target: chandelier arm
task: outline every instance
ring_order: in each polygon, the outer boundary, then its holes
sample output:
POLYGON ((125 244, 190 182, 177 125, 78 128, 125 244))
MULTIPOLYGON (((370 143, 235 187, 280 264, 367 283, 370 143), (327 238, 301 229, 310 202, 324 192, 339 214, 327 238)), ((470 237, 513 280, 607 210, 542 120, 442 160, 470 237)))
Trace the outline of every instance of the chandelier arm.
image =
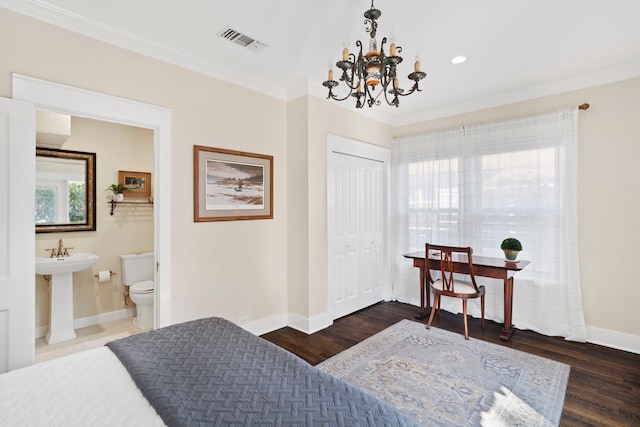
POLYGON ((386 91, 389 86, 393 87, 393 82, 394 76, 391 75, 391 73, 395 73, 395 70, 390 67, 382 65, 381 67, 380 80, 380 84, 382 88, 383 91, 386 91))
POLYGON ((384 46, 387 41, 387 37, 383 37, 382 41, 380 45, 380 51, 378 56, 378 60, 380 64, 380 81, 383 91, 387 91, 386 90, 389 84, 389 79, 390 77, 389 72, 392 71, 395 73, 395 67, 393 67, 393 64, 389 65, 384 52, 384 46))
POLYGON ((351 75, 352 79, 351 90, 357 90, 358 86, 363 82, 364 78, 362 74, 363 54, 363 47, 361 42, 358 39, 355 44, 358 49, 358 55, 350 54, 350 58, 353 57, 352 62, 353 62, 352 73, 351 75))
POLYGON ((347 72, 347 70, 343 69, 343 72, 341 77, 340 78, 350 90, 350 94, 352 92, 351 91, 357 89, 357 85, 355 75, 355 67, 351 67, 350 76, 347 72))
POLYGON ((342 101, 346 100, 350 96, 353 91, 354 90, 350 89, 349 93, 345 96, 341 98, 333 92, 333 88, 337 86, 338 86, 338 82, 334 80, 328 80, 324 82, 323 81, 323 86, 327 87, 329 91, 326 99, 332 99, 338 101, 342 101))
POLYGON ((333 92, 332 88, 329 89, 329 95, 328 93, 327 99, 332 99, 338 101, 343 101, 347 99, 351 96, 352 92, 351 90, 348 94, 341 98, 333 92))
POLYGON ((397 107, 399 106, 399 102, 398 95, 400 95, 400 92, 394 88, 391 89, 387 91, 385 88, 384 94, 385 100, 388 105, 397 107), (389 102, 389 97, 390 93, 394 95, 393 99, 389 102))
POLYGON ((365 103, 370 106, 372 95, 369 89, 369 87, 365 82, 364 87, 364 89, 361 88, 361 90, 356 92, 351 95, 352 96, 357 99, 356 100, 356 108, 361 108, 363 107, 365 103))
POLYGON ((370 90, 367 85, 366 93, 368 94, 367 104, 370 108, 374 105, 378 106, 381 105, 381 100, 379 99, 382 92, 382 91, 375 96, 373 96, 373 90, 370 90))
POLYGON ((415 82, 411 89, 408 91, 400 93, 397 93, 398 96, 406 96, 410 95, 415 92, 419 92, 423 91, 418 87, 418 82, 415 82))
POLYGON ((415 92, 419 92, 423 91, 419 88, 419 81, 424 78, 426 77, 426 73, 420 71, 416 71, 408 75, 409 79, 414 81, 414 83, 411 89, 405 93, 399 93, 400 96, 407 96, 415 92))

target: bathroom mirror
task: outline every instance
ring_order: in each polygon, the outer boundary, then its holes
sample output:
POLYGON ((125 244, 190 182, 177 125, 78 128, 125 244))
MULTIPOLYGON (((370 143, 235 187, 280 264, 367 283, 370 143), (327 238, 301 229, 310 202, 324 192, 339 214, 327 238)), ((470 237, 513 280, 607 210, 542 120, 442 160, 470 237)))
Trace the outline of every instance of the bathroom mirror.
POLYGON ((95 170, 96 153, 91 153, 56 149, 36 148, 35 224, 36 233, 82 231, 96 231, 95 208, 96 195, 95 186, 96 168, 95 170))

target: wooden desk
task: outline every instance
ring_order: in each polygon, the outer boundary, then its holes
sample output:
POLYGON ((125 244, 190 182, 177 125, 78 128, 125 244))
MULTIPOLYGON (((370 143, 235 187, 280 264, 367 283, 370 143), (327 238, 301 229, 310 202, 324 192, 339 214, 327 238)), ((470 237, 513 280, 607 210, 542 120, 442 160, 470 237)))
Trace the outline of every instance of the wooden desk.
MULTIPOLYGON (((508 341, 513 333, 512 317, 513 295, 514 274, 529 265, 531 261, 521 260, 517 262, 511 262, 500 258, 473 255, 474 275, 498 279, 502 279, 504 284, 504 325, 499 338, 504 341, 508 341)), ((420 269, 420 311, 416 314, 415 318, 422 318, 430 315, 430 290, 429 285, 426 281, 425 264, 425 250, 416 252, 405 254, 405 258, 413 259, 413 266, 420 269)), ((468 264, 466 261, 466 255, 461 255, 465 258, 457 263, 455 256, 453 262, 453 267, 455 272, 464 274, 468 274, 468 264)), ((429 257, 429 268, 439 270, 439 259, 429 257)))

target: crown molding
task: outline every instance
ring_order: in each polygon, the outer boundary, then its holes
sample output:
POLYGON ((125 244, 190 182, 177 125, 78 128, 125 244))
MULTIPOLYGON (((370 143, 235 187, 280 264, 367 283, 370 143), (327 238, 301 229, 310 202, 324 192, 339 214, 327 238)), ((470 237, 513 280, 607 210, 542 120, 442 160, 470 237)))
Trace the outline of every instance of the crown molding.
POLYGON ((522 88, 452 104, 425 109, 414 113, 400 114, 383 109, 362 108, 357 110, 348 102, 334 102, 326 99, 326 90, 320 83, 301 80, 285 87, 272 81, 225 67, 200 57, 183 52, 166 45, 108 25, 96 20, 86 18, 67 10, 52 5, 42 0, 0 0, 0 6, 15 12, 112 45, 220 80, 259 93, 284 101, 288 101, 303 95, 311 95, 353 112, 394 127, 398 127, 436 119, 558 94, 628 79, 640 76, 640 61, 594 73, 540 85, 522 88))
POLYGON ((67 10, 59 8, 41 0, 0 0, 0 6, 7 9, 76 33, 149 57, 209 76, 260 93, 282 100, 286 100, 286 89, 266 79, 260 79, 255 76, 229 69, 200 57, 186 53, 150 39, 107 25, 100 21, 84 17, 67 10))
POLYGON ((393 127, 398 127, 471 112, 525 101, 574 91, 587 88, 640 77, 640 61, 598 72, 540 85, 523 88, 473 100, 430 109, 411 115, 407 115, 392 121, 393 127))

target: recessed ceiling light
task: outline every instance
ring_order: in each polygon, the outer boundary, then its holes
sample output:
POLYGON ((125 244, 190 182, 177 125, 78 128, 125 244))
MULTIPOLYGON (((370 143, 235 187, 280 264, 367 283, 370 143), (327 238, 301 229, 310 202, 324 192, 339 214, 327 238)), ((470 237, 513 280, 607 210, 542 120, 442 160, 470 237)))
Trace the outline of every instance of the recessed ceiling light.
POLYGON ((454 64, 459 64, 463 63, 468 59, 464 56, 456 56, 451 59, 451 63, 454 64))

